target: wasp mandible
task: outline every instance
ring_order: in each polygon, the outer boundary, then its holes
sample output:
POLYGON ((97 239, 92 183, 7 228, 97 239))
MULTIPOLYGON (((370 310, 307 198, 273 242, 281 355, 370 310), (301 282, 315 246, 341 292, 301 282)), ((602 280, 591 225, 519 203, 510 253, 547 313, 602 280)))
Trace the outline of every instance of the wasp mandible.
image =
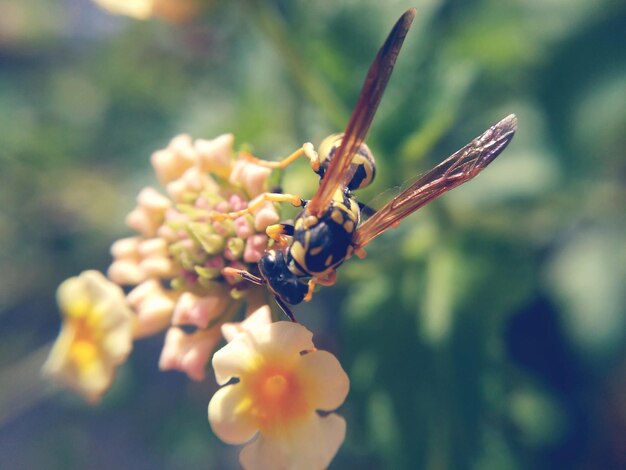
POLYGON ((336 279, 336 269, 354 254, 360 257, 365 256, 364 247, 376 237, 440 195, 473 178, 496 158, 511 140, 516 129, 516 116, 509 115, 422 176, 361 224, 361 206, 352 195, 353 191, 371 183, 375 175, 374 157, 364 141, 396 61, 400 49, 416 13, 414 8, 400 16, 370 67, 354 110, 344 132, 327 137, 316 152, 309 142, 282 161, 272 162, 249 157, 254 163, 272 168, 284 168, 301 156, 309 158, 312 169, 320 176, 320 186, 309 202, 296 195, 266 192, 250 203, 246 209, 229 213, 214 213, 214 219, 236 218, 254 211, 267 201, 288 202, 303 209, 292 224, 284 223, 267 227, 267 234, 275 241, 274 246, 263 255, 258 264, 259 276, 246 271, 225 268, 224 275, 238 275, 254 284, 266 284, 275 297, 278 304, 291 320, 296 321, 290 307, 311 298, 315 285, 333 285, 336 279))

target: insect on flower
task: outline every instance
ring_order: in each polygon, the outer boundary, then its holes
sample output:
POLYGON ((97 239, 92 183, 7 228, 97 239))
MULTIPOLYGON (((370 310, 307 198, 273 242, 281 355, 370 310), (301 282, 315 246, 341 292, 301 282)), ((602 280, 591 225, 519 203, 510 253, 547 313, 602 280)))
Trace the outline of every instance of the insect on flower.
POLYGON ((266 284, 275 297, 278 304, 291 319, 295 321, 290 306, 311 298, 315 284, 330 285, 335 284, 337 267, 354 254, 365 257, 364 247, 376 237, 437 197, 475 177, 502 152, 511 140, 516 129, 516 115, 509 115, 419 178, 361 224, 361 212, 366 207, 356 201, 351 192, 371 184, 375 174, 374 157, 364 141, 406 35, 415 16, 415 9, 410 9, 400 17, 376 56, 369 70, 354 110, 344 132, 327 137, 316 152, 308 142, 284 160, 276 162, 265 161, 249 156, 256 164, 279 169, 285 168, 300 156, 309 158, 312 169, 321 177, 319 188, 309 202, 293 194, 264 193, 242 211, 214 215, 216 219, 236 218, 253 211, 267 201, 288 202, 303 209, 292 224, 282 223, 268 227, 267 233, 275 242, 274 246, 264 254, 258 264, 260 276, 244 271, 228 268, 224 270, 224 274, 239 275, 244 279, 255 284, 266 284))

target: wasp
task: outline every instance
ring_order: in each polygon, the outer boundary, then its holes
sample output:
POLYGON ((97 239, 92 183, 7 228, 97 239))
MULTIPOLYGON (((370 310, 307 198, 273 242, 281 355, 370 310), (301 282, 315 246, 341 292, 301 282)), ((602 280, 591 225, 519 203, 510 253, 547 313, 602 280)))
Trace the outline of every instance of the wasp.
POLYGON ((320 145, 317 152, 309 142, 282 161, 264 161, 248 155, 249 159, 260 165, 272 168, 283 169, 301 156, 309 158, 312 169, 320 176, 320 184, 314 196, 308 201, 296 195, 279 193, 265 193, 250 203, 246 209, 224 214, 214 213, 215 219, 236 218, 251 212, 267 201, 289 202, 302 210, 292 223, 281 223, 267 228, 267 235, 274 240, 274 245, 263 255, 258 264, 259 276, 246 271, 226 267, 224 275, 237 275, 254 284, 266 284, 281 308, 291 320, 296 321, 290 307, 311 298, 315 285, 331 285, 336 282, 336 269, 353 255, 365 257, 364 247, 375 238, 426 204, 477 175, 501 153, 511 140, 516 129, 516 117, 510 114, 432 169, 418 178, 397 196, 362 222, 361 217, 369 208, 357 202, 352 192, 371 184, 375 175, 375 161, 372 153, 364 142, 403 43, 415 15, 415 9, 410 9, 400 17, 377 54, 368 72, 356 105, 344 132, 327 137, 320 145))

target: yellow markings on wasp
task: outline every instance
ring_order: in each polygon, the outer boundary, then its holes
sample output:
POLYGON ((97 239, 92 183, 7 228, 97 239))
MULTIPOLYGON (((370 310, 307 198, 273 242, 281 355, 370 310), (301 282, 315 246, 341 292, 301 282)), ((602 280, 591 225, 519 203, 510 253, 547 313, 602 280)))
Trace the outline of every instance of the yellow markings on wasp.
POLYGON ((342 225, 344 221, 343 215, 341 211, 336 208, 332 210, 331 215, 332 220, 338 224, 338 225, 342 225))
POLYGON ((353 156, 352 160, 352 164, 360 165, 367 162, 368 160, 362 155, 363 154, 357 153, 353 156))
POLYGON ((342 189, 337 189, 333 195, 333 201, 337 204, 343 204, 344 198, 345 197, 344 192, 342 189))
POLYGON ((319 254, 322 250, 323 248, 324 247, 320 246, 309 250, 310 255, 315 256, 319 254))
POLYGON ((324 265, 327 267, 328 267, 332 264, 333 260, 333 256, 332 254, 328 256, 328 257, 325 261, 324 265))
POLYGON ((314 226, 318 224, 318 219, 317 217, 312 215, 309 215, 299 220, 303 220, 303 225, 305 229, 309 229, 314 226))
POLYGON ((294 241, 290 249, 290 253, 295 261, 302 266, 306 266, 305 260, 305 256, 306 252, 302 244, 298 241, 294 241))
POLYGON ((349 233, 352 233, 354 229, 354 222, 351 220, 347 220, 343 225, 344 230, 349 233))

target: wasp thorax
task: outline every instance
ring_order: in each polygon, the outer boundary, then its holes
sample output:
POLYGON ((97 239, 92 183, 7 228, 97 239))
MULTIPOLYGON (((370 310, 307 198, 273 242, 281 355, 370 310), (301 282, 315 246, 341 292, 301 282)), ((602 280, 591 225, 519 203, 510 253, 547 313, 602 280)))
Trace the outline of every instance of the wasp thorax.
MULTIPOLYGON (((358 189, 366 187, 374 180, 375 174, 375 161, 372 153, 366 144, 362 143, 352 158, 352 164, 351 177, 347 185, 348 189, 352 191, 358 189)), ((320 161, 320 167, 318 174, 323 177, 333 157, 339 149, 344 133, 330 135, 323 140, 318 149, 318 153, 320 161)))

